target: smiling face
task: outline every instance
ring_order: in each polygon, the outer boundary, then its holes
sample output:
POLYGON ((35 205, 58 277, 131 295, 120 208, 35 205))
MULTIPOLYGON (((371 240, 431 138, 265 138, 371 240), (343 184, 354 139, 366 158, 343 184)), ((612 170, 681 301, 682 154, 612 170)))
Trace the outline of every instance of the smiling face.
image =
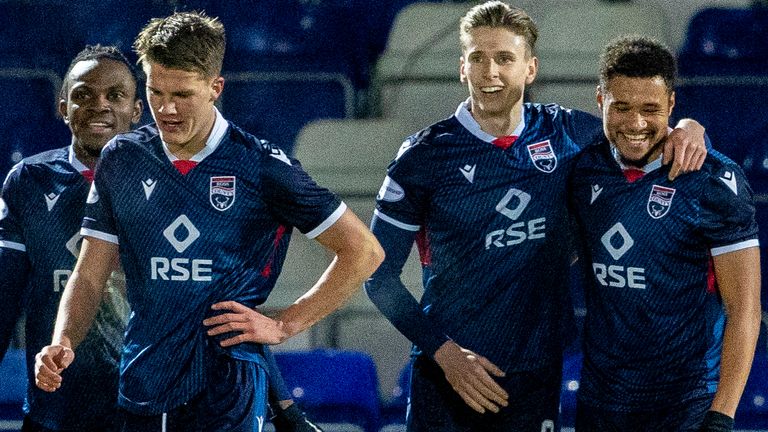
POLYGON ((152 114, 157 124, 161 138, 168 146, 170 151, 180 158, 188 158, 202 150, 215 122, 214 104, 223 89, 224 80, 222 77, 210 78, 203 77, 200 73, 168 68, 156 63, 144 62, 144 68, 147 78, 147 95, 152 114))
POLYGON ((597 102, 602 112, 604 132, 609 141, 617 148, 624 163, 631 166, 641 167, 661 154, 662 148, 661 143, 666 138, 669 119, 674 105, 674 92, 670 92, 662 77, 636 78, 618 75, 607 80, 605 88, 598 87, 597 102))
POLYGON ((129 131, 132 125, 139 121, 142 110, 142 102, 136 98, 136 83, 128 67, 121 62, 105 58, 82 61, 75 64, 66 78, 67 82, 66 100, 62 99, 59 103, 59 111, 72 133, 72 142, 77 155, 85 164, 90 159, 98 158, 102 149, 110 139, 117 134, 129 131))
POLYGON ((525 86, 532 83, 536 75, 538 60, 527 52, 526 39, 503 27, 480 26, 469 30, 465 39, 464 51, 460 61, 460 76, 462 82, 468 84, 471 101, 471 110, 474 117, 508 118, 518 116, 521 108, 525 86))

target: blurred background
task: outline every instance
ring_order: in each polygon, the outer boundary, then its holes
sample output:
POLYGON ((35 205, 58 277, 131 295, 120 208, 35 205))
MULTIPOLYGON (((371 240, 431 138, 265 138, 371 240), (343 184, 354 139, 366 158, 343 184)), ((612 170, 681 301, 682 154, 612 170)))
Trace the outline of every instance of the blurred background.
MULTIPOLYGON (((149 18, 168 15, 175 10, 202 10, 221 19, 228 33, 224 67, 225 89, 218 105, 224 116, 257 136, 273 141, 300 160, 317 181, 337 192, 365 222, 370 221, 375 198, 387 166, 406 136, 451 114, 468 93, 458 80, 458 21, 475 2, 398 0, 23 0, 0 0, 0 176, 23 157, 69 144, 69 131, 54 111, 61 78, 72 58, 87 44, 117 45, 135 61, 130 44, 149 18)), ((651 36, 666 43, 679 57, 679 74, 674 121, 683 117, 695 118, 705 126, 714 146, 743 166, 756 193, 762 245, 768 244, 768 135, 768 115, 763 111, 768 98, 768 1, 662 0, 526 0, 510 2, 527 10, 539 26, 540 74, 525 96, 528 101, 560 104, 597 114, 594 91, 597 80, 599 52, 614 37, 631 33, 651 36)), ((410 344, 378 312, 362 291, 347 306, 302 335, 275 349, 296 399, 316 418, 340 430, 402 430, 410 344)), ((331 260, 321 248, 296 231, 281 278, 264 309, 268 311, 286 307, 310 287, 331 260)), ((750 381, 737 416, 737 428, 768 431, 768 360, 764 330, 750 381)), ((0 430, 15 430, 24 391, 22 336, 18 337, 0 368, 0 430)), ((577 332, 564 368, 562 413, 564 427, 572 426, 579 365, 577 332)), ((402 276, 417 298, 421 291, 419 264, 414 253, 402 276)), ((576 316, 583 318, 584 308, 577 301, 576 316)), ((148 107, 143 122, 151 121, 148 107)), ((768 303, 764 282, 763 305, 768 303)))

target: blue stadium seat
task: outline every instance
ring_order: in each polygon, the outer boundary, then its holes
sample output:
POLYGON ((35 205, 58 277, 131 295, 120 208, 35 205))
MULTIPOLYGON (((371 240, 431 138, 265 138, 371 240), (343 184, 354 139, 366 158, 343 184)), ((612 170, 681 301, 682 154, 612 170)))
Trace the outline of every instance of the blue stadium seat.
POLYGON ((581 352, 574 352, 566 355, 563 364, 563 372, 561 394, 560 419, 561 427, 572 427, 575 425, 577 393, 580 381, 580 374, 583 356, 581 352))
POLYGON ((0 365, 0 425, 7 425, 7 429, 0 426, 0 430, 12 430, 12 426, 17 424, 23 417, 22 407, 24 399, 26 395, 26 386, 27 384, 26 375, 25 352, 21 349, 12 349, 8 349, 0 365))
POLYGON ((294 398, 315 422, 322 423, 351 424, 360 426, 367 432, 377 432, 380 425, 380 401, 378 391, 378 379, 375 365, 370 356, 361 352, 324 349, 309 351, 293 351, 273 352, 286 383, 294 398))
POLYGON ((225 90, 221 98, 221 109, 226 118, 258 137, 278 144, 287 152, 292 154, 296 136, 304 125, 314 120, 326 118, 340 119, 354 117, 354 90, 351 83, 344 75, 318 72, 292 73, 270 72, 245 72, 243 73, 225 73, 225 90))
POLYGON ((348 0, 334 0, 318 2, 311 2, 296 0, 283 0, 278 8, 269 0, 252 1, 233 0, 213 3, 207 10, 211 15, 219 17, 227 29, 227 54, 224 65, 224 71, 291 72, 323 72, 344 74, 357 89, 367 87, 370 69, 367 54, 367 34, 364 27, 355 21, 354 8, 348 0))
POLYGON ((58 77, 50 71, 13 68, 7 69, 0 68, 0 94, 4 95, 0 100, 0 134, 3 138, 0 142, 0 175, 4 177, 11 166, 23 158, 45 150, 66 146, 70 141, 69 131, 64 122, 56 117, 56 105, 58 89, 60 85, 58 77))
POLYGON ((679 55, 679 67, 680 81, 676 91, 675 118, 690 117, 696 119, 705 126, 715 148, 737 161, 742 160, 748 150, 760 138, 759 131, 768 125, 768 121, 757 103, 768 98, 768 11, 761 8, 735 9, 718 8, 708 8, 701 11, 693 17, 689 24, 684 45, 679 55))

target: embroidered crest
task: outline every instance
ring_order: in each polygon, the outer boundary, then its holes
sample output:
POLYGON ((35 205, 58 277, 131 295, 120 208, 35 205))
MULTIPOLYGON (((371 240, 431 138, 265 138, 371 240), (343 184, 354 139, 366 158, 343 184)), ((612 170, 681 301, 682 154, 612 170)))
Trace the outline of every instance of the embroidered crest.
POLYGON ((550 173, 554 171, 557 165, 557 158, 553 150, 549 140, 533 144, 527 146, 528 152, 535 167, 541 171, 546 173, 550 173))
POLYGON ((210 177, 210 191, 209 198, 210 202, 215 209, 220 211, 224 211, 230 208, 235 201, 236 193, 236 176, 219 176, 219 177, 210 177))
POLYGON ((653 185, 647 204, 647 210, 650 216, 655 219, 659 219, 665 216, 669 211, 675 191, 675 189, 656 185, 653 185))

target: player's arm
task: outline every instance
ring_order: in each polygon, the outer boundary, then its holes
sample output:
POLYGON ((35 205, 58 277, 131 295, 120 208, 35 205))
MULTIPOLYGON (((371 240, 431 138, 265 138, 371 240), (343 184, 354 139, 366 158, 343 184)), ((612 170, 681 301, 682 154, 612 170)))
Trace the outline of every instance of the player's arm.
POLYGON ((23 302, 29 268, 29 262, 26 252, 4 246, 0 240, 0 300, 0 347, 0 361, 2 361, 13 336, 16 324, 23 311, 23 302))
POLYGON ((707 154, 707 149, 705 135, 705 129, 701 124, 694 120, 690 119, 682 119, 670 133, 664 143, 663 157, 662 161, 664 165, 672 163, 669 173, 669 179, 674 180, 678 175, 694 171, 700 170, 703 164, 707 154))
POLYGON ((60 387, 62 381, 61 372, 69 366, 74 359, 74 349, 80 344, 87 334, 101 302, 106 282, 118 258, 118 245, 92 237, 85 237, 82 243, 81 252, 74 270, 63 293, 59 307, 51 345, 45 347, 37 354, 35 363, 36 385, 44 391, 52 392, 60 387))
POLYGON ((368 229, 351 210, 346 209, 339 219, 327 229, 315 238, 318 242, 335 254, 335 258, 313 287, 273 319, 234 301, 219 302, 212 306, 212 310, 223 310, 228 312, 204 320, 203 324, 209 327, 208 335, 213 336, 229 332, 237 332, 237 335, 222 341, 221 345, 225 347, 247 342, 277 344, 305 330, 341 306, 361 287, 363 283, 376 269, 382 261, 384 254, 378 242, 368 229))
POLYGON ((726 320, 721 358, 720 381, 710 410, 721 413, 733 418, 749 375, 760 327, 761 313, 760 290, 761 283, 760 268, 760 255, 758 247, 751 247, 713 257, 715 274, 726 312, 726 320))
POLYGON ((400 228, 374 215, 371 227, 386 253, 386 258, 380 267, 366 283, 365 288, 370 299, 388 320, 405 336, 427 355, 435 359, 444 372, 448 381, 454 389, 470 407, 481 413, 487 410, 497 412, 500 406, 506 406, 508 395, 491 376, 504 376, 503 371, 482 356, 460 346, 451 340, 430 321, 416 300, 401 281, 400 274, 411 250, 417 232, 400 228))

